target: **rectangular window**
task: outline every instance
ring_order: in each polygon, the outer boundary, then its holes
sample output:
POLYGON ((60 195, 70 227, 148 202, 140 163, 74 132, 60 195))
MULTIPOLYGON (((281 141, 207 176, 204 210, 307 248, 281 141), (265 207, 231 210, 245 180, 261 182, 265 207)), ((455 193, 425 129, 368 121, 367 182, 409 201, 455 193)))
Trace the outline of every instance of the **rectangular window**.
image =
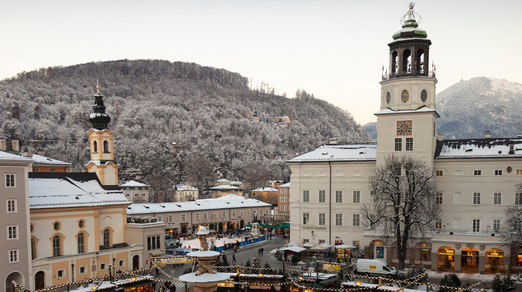
POLYGON ((283 197, 281 195, 280 200, 280 202, 283 202, 283 197))
POLYGON ((409 151, 413 151, 413 138, 406 138, 406 149, 404 150, 409 151))
POLYGON ((288 210, 287 209, 287 206, 286 205, 282 206, 284 207, 284 211, 288 210))
POLYGON ((16 225, 11 225, 13 226, 8 226, 8 239, 11 240, 18 239, 18 230, 16 225))
POLYGON ((57 278, 61 278, 64 277, 64 270, 58 270, 57 273, 57 278))
POLYGON ((182 214, 181 217, 181 221, 184 221, 182 222, 186 221, 186 214, 182 214))
POLYGON ((15 174, 6 174, 5 177, 5 187, 8 188, 12 188, 16 187, 15 182, 15 174))
POLYGON ((287 202, 287 197, 284 197, 284 202, 287 202))
POLYGON ((516 171, 516 175, 522 175, 522 169, 517 169, 516 171))
POLYGON ((222 218, 225 218, 226 217, 226 213, 224 210, 222 213, 222 218))
POLYGON ((15 263, 19 262, 18 249, 13 249, 15 250, 9 250, 9 263, 15 263))
POLYGON ((522 193, 515 193, 515 205, 522 205, 522 193))
POLYGON ((119 267, 123 267, 124 265, 124 260, 119 260, 119 265, 118 263, 119 267))
POLYGON ((478 205, 476 204, 481 204, 481 193, 473 193, 473 204, 478 205))
POLYGON ((236 211, 234 209, 232 212, 232 215, 235 219, 236 215, 236 211))
POLYGON ((360 192, 359 190, 355 190, 354 192, 353 190, 353 203, 360 203, 360 192))
POLYGON ((208 217, 208 213, 204 212, 203 214, 203 218, 205 221, 208 217))
POLYGON ((474 170, 474 175, 477 176, 481 176, 481 170, 474 170))
POLYGON ((499 205, 502 204, 502 194, 500 193, 494 193, 494 203, 495 205, 499 205))
POLYGON ((495 232, 499 232, 501 228, 501 227, 500 223, 501 224, 499 219, 495 219, 494 221, 493 219, 493 228, 495 232))
POLYGON ((303 225, 308 225, 309 221, 310 221, 310 217, 309 213, 303 213, 303 225))
POLYGON ((105 270, 106 268, 106 263, 101 263, 100 266, 100 270, 105 270))
POLYGON ((324 190, 320 190, 319 193, 319 202, 323 202, 327 201, 325 200, 326 196, 325 197, 325 192, 324 190))
POLYGON ((495 175, 497 176, 502 175, 502 170, 495 170, 495 175))
POLYGON ((360 226, 360 214, 353 214, 353 226, 360 226))
POLYGON ((281 204, 280 209, 282 212, 283 210, 283 206, 281 204))
POLYGON ((310 200, 309 192, 308 190, 304 190, 303 193, 303 202, 309 202, 310 200))
POLYGON ((342 203, 342 191, 336 191, 336 203, 342 203))
POLYGON ((437 230, 441 230, 442 228, 442 219, 436 219, 435 222, 435 229, 437 230))
POLYGON ((16 213, 17 211, 17 200, 15 199, 10 199, 8 200, 7 201, 7 213, 16 213))
POLYGON ((400 138, 395 138, 395 151, 402 151, 402 139, 400 138))
POLYGON ((81 274, 85 274, 86 272, 86 266, 81 266, 79 269, 79 273, 81 274))
POLYGON ((443 193, 436 193, 435 199, 435 203, 438 204, 443 204, 443 193))
POLYGON ((443 171, 441 170, 437 170, 436 172, 436 176, 443 176, 443 171))
POLYGON ((196 213, 195 216, 196 221, 199 221, 200 219, 200 214, 198 213, 196 213))
POLYGON ((473 230, 471 231, 476 232, 480 232, 480 219, 473 219, 473 228, 472 226, 473 230))
POLYGON ((336 214, 336 226, 342 226, 342 214, 336 214))
POLYGON ((325 225, 325 213, 319 213, 319 225, 325 225))
POLYGON ((400 163, 396 163, 393 165, 393 169, 394 175, 399 176, 401 176, 401 170, 402 168, 400 163))

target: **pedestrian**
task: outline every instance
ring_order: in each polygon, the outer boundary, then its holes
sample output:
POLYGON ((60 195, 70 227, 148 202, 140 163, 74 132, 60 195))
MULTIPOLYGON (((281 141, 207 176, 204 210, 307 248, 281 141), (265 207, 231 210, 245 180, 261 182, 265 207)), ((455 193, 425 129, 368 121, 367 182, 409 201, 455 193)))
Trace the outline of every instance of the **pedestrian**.
POLYGON ((176 286, 173 282, 170 287, 170 292, 175 292, 176 290, 176 286))
POLYGON ((234 253, 232 256, 232 263, 236 264, 234 263, 236 263, 236 258, 234 253))
POLYGON ((264 253, 264 248, 261 248, 261 255, 265 254, 264 253))
POLYGON ((155 268, 155 276, 157 277, 158 276, 159 270, 157 266, 155 268))

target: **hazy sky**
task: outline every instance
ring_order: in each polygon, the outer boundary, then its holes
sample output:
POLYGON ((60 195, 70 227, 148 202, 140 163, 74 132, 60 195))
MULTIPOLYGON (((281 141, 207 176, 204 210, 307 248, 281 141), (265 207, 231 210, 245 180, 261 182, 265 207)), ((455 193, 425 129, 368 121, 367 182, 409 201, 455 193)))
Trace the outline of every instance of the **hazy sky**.
MULTIPOLYGON (((348 111, 362 124, 376 120, 373 113, 379 110, 381 67, 388 64, 388 43, 392 41, 392 34, 401 29, 400 19, 408 10, 408 1, 361 0, 355 1, 302 0, 298 1, 270 0, 257 1, 239 0, 204 1, 86 0, 40 1, 6 1, 2 5, 0 24, 0 79, 11 77, 22 71, 30 71, 43 67, 72 65, 85 62, 125 59, 162 59, 172 61, 194 62, 201 65, 227 69, 252 79, 254 88, 264 82, 275 88, 275 93, 294 97, 296 89, 303 89, 348 111)), ((415 11, 423 17, 419 27, 426 30, 432 42, 430 58, 436 64, 439 92, 460 80, 481 76, 501 78, 522 84, 522 0, 478 1, 421 0, 416 2, 415 11)))

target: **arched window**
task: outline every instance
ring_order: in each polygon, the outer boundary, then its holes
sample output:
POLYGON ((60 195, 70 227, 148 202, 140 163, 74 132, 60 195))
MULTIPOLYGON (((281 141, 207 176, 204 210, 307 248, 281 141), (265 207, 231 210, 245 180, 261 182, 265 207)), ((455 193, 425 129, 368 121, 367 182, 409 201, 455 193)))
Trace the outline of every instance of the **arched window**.
POLYGON ((423 49, 419 49, 417 52, 416 65, 416 70, 418 74, 424 74, 425 72, 424 55, 424 51, 423 49))
POLYGON ((104 140, 103 145, 103 149, 104 153, 109 153, 109 144, 107 140, 104 140))
POLYGON ((409 49, 405 49, 403 53, 402 64, 402 69, 401 67, 403 73, 411 73, 411 52, 409 49))
POLYGON ((79 233, 77 237, 77 245, 78 253, 84 253, 85 251, 85 238, 83 233, 79 233))
POLYGON ((395 50, 392 54, 392 60, 391 69, 390 67, 391 72, 390 72, 392 75, 397 73, 398 65, 398 54, 395 50))
POLYGON ((93 141, 93 153, 94 153, 98 152, 97 147, 97 142, 95 141, 93 141))
POLYGON ((52 240, 53 248, 53 257, 56 257, 61 255, 61 240, 60 236, 56 235, 55 235, 52 240))
POLYGON ((109 248, 110 246, 110 233, 109 229, 105 229, 103 232, 103 245, 105 248, 109 248))

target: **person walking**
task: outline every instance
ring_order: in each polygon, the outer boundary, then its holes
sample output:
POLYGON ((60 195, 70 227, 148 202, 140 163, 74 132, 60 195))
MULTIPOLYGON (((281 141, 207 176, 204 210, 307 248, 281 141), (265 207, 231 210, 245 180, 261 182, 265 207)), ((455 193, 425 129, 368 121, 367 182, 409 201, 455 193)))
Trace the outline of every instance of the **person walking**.
POLYGON ((234 263, 236 263, 236 258, 234 253, 232 256, 232 263, 236 264, 234 263))

